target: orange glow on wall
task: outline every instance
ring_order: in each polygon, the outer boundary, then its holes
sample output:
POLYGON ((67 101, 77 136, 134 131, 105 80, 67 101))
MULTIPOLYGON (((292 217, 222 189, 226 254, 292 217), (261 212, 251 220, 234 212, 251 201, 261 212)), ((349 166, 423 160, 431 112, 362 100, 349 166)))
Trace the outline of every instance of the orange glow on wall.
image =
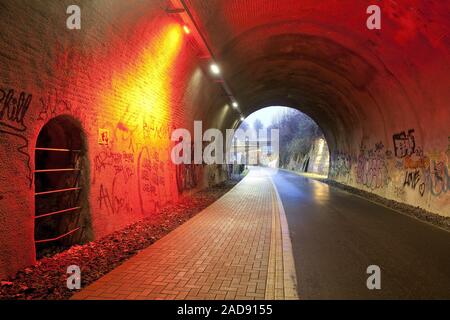
MULTIPOLYGON (((185 54, 185 36, 182 25, 162 18, 157 28, 145 21, 137 24, 132 33, 126 37, 128 42, 125 47, 120 41, 115 44, 106 62, 110 67, 110 80, 97 96, 99 107, 105 110, 105 117, 99 119, 99 128, 109 129, 111 133, 110 144, 99 146, 98 153, 94 155, 93 185, 94 194, 98 194, 97 199, 93 206, 98 206, 98 212, 105 212, 110 216, 114 215, 114 224, 124 226, 143 216, 148 217, 160 210, 166 204, 177 200, 178 193, 176 179, 176 169, 170 159, 171 141, 170 136, 177 118, 182 118, 183 110, 178 102, 184 96, 184 87, 180 85, 188 71, 185 54)), ((106 233, 113 231, 104 227, 106 233)))
MULTIPOLYGON (((171 117, 171 79, 176 76, 174 68, 182 46, 182 27, 177 24, 172 24, 162 28, 159 34, 152 42, 142 46, 134 61, 130 62, 126 67, 118 72, 113 71, 113 75, 111 83, 111 89, 103 96, 103 103, 109 110, 112 106, 118 118, 126 114, 126 130, 134 130, 147 124, 156 124, 161 127, 170 127, 171 117)), ((154 141, 146 141, 146 143, 157 143, 161 148, 169 144, 169 139, 159 139, 154 141)))

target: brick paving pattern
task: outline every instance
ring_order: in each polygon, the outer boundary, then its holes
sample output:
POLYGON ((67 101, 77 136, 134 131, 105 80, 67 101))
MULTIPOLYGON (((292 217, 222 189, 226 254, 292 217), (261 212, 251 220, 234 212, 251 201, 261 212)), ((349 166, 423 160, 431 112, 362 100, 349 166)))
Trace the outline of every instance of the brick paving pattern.
POLYGON ((74 295, 71 299, 187 299, 230 300, 297 299, 295 270, 285 216, 270 177, 266 175, 264 170, 255 169, 250 171, 248 176, 223 197, 187 222, 106 275, 74 295))

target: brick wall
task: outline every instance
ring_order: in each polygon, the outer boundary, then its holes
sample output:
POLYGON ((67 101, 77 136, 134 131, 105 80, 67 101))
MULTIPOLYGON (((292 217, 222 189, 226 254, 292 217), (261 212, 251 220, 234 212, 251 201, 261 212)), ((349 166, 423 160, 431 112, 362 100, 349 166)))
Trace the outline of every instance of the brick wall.
POLYGON ((178 200, 179 194, 224 178, 219 174, 203 174, 203 167, 194 170, 198 180, 195 185, 184 185, 177 180, 190 169, 176 168, 169 159, 171 130, 176 127, 191 128, 194 120, 205 120, 211 112, 225 104, 218 86, 214 84, 199 66, 196 50, 177 18, 164 12, 166 1, 131 1, 113 0, 77 1, 82 11, 82 29, 70 31, 66 27, 66 9, 72 1, 42 1, 13 0, 0 2, 0 99, 0 255, 0 277, 35 262, 34 229, 34 150, 39 132, 48 121, 62 115, 67 115, 79 122, 86 138, 87 156, 86 189, 94 239, 100 237, 157 212, 158 208, 178 200))

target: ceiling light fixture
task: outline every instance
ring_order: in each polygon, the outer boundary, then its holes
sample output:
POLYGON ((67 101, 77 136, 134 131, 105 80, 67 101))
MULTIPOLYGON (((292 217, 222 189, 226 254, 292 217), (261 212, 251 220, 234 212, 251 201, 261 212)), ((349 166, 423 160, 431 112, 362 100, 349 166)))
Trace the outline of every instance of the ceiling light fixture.
POLYGON ((191 33, 190 28, 186 25, 184 25, 183 28, 184 32, 189 35, 191 33))
POLYGON ((214 63, 212 64, 211 64, 210 68, 212 73, 216 75, 218 75, 222 72, 221 71, 218 65, 214 63))

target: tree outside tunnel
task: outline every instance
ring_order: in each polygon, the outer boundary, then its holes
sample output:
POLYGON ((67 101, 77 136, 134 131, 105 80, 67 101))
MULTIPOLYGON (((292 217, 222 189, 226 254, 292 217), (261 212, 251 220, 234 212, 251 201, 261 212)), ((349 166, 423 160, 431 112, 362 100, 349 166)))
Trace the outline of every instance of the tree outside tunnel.
MULTIPOLYGON (((277 167, 303 173, 307 172, 317 174, 324 176, 328 175, 330 157, 327 142, 321 129, 314 120, 305 114, 295 109, 287 107, 265 107, 251 114, 240 124, 239 129, 246 131, 252 129, 257 132, 267 132, 268 142, 264 141, 264 137, 257 136, 257 141, 264 146, 257 148, 252 152, 256 152, 257 164, 265 166, 277 167), (279 133, 278 143, 280 148, 277 153, 273 154, 270 146, 271 130, 276 129, 279 133), (268 150, 263 149, 267 146, 268 150)), ((239 152, 238 158, 248 158, 252 156, 246 148, 250 150, 256 141, 237 141, 239 152)))

